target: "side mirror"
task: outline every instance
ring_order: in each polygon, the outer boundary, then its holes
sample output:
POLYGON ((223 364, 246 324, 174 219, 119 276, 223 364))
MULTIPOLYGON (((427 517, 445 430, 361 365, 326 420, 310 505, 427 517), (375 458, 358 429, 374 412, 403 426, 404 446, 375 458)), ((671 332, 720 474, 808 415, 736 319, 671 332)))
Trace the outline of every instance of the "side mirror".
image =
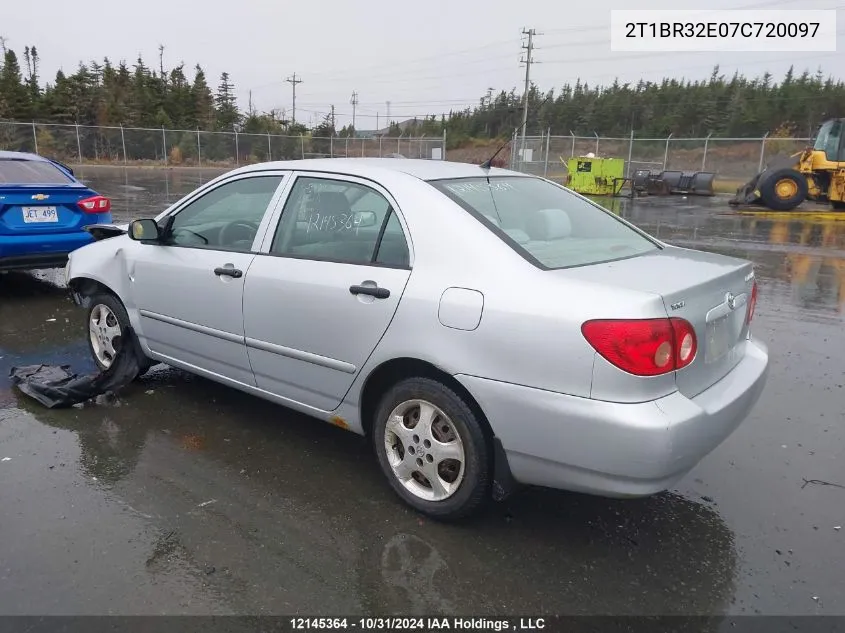
POLYGON ((159 227, 153 219, 141 219, 130 222, 128 234, 131 239, 144 242, 157 242, 161 237, 159 227))
POLYGON ((375 213, 371 211, 360 211, 355 213, 354 218, 354 225, 357 227, 369 227, 374 226, 377 222, 377 217, 375 213))

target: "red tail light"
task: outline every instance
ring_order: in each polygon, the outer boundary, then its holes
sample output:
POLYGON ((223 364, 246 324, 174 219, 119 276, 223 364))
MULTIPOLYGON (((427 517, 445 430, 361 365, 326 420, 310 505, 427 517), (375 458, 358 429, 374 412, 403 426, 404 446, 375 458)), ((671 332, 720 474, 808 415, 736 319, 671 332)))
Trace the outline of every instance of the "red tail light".
POLYGON ((640 376, 656 376, 680 369, 688 365, 694 360, 697 350, 697 339, 692 325, 682 318, 664 318, 660 319, 621 320, 596 320, 585 322, 582 326, 582 334, 594 349, 609 362, 629 373, 640 376))
POLYGON ((756 280, 755 281, 752 288, 751 297, 748 306, 747 318, 746 320, 747 324, 750 324, 753 318, 756 306, 758 295, 758 288, 756 280))
POLYGON ((111 205, 110 199, 106 197, 97 195, 95 196, 80 200, 77 204, 84 213, 105 213, 110 211, 111 205))

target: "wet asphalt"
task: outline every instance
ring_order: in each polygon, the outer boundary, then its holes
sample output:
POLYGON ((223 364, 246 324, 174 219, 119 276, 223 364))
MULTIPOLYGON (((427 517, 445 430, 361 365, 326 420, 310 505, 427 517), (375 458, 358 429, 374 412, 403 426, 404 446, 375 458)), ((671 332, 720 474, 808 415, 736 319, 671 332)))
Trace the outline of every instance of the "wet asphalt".
MULTIPOLYGON (((426 520, 402 505, 385 483, 365 439, 213 383, 161 366, 116 396, 68 410, 47 410, 12 390, 6 377, 11 367, 36 363, 68 364, 77 372, 94 371, 85 346, 84 315, 67 299, 59 271, 0 274, 0 614, 640 614, 739 614, 845 615, 845 351, 845 219, 732 215, 723 197, 604 201, 625 217, 667 242, 750 258, 756 263, 761 293, 753 332, 769 345, 773 365, 765 392, 744 425, 671 491, 643 500, 618 501, 534 488, 493 506, 467 525, 443 525, 426 520)), ((116 220, 153 215, 216 173, 85 167, 79 175, 114 200, 116 220)))

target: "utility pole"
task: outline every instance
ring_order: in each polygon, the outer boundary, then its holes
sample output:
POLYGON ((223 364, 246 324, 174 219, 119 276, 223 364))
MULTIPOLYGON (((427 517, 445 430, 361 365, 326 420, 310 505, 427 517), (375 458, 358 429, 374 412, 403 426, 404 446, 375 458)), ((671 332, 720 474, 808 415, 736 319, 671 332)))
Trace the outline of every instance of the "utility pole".
POLYGON ((331 104, 331 115, 332 127, 333 133, 336 128, 335 125, 335 106, 331 104))
POLYGON ((295 72, 292 77, 287 78, 285 81, 292 84, 293 99, 292 102, 292 124, 295 125, 296 123, 296 88, 297 84, 302 83, 302 79, 297 79, 295 72))
POLYGON ((524 162, 525 151, 526 135, 530 81, 530 74, 531 64, 534 63, 533 55, 534 47, 534 38, 537 34, 535 29, 523 29, 522 34, 528 36, 527 43, 521 46, 526 52, 525 58, 520 61, 526 65, 522 127, 521 140, 520 160, 524 162))
POLYGON ((350 104, 352 105, 352 127, 354 131, 356 128, 356 107, 359 102, 358 95, 357 91, 353 91, 352 96, 350 100, 350 104))
POLYGON ((389 129, 390 126, 390 107, 391 103, 390 101, 386 101, 386 124, 389 129))

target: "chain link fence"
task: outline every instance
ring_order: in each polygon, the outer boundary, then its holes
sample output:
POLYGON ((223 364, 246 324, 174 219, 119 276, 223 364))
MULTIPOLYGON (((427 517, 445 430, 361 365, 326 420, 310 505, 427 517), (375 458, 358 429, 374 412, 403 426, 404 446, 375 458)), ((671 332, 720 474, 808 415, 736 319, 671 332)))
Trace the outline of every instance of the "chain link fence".
POLYGON ((236 132, 211 132, 207 131, 8 122, 0 122, 0 150, 35 152, 72 165, 151 165, 223 168, 273 160, 285 160, 330 157, 378 157, 401 156, 409 158, 444 160, 446 155, 446 137, 382 137, 364 138, 293 136, 236 132))
MULTIPOLYGON (((161 165, 171 167, 229 168, 257 162, 328 157, 400 157, 446 160, 446 135, 431 137, 380 137, 364 138, 293 136, 236 132, 225 132, 9 122, 0 122, 0 149, 34 152, 74 165, 161 165)), ((729 188, 746 181, 776 155, 800 152, 811 140, 806 138, 722 138, 710 136, 703 138, 640 138, 633 134, 627 137, 552 135, 550 131, 543 135, 522 137, 514 133, 509 154, 511 169, 559 180, 566 178, 568 158, 587 156, 622 158, 625 162, 625 176, 631 176, 637 169, 699 171, 711 171, 729 188)))

